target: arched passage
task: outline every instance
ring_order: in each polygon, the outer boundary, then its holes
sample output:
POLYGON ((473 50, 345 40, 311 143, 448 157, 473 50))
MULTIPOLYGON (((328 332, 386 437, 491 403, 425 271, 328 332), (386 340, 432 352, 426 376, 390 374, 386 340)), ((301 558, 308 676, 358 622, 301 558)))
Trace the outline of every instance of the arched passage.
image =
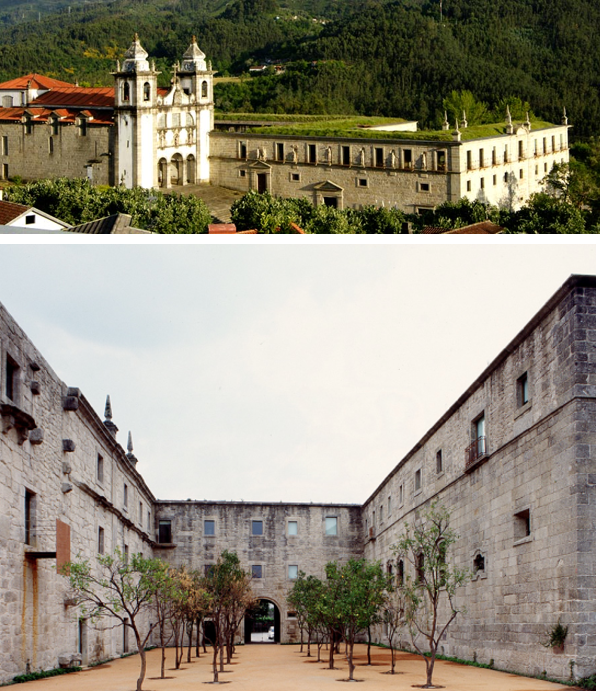
POLYGON ((279 607, 271 600, 265 598, 257 599, 257 606, 251 610, 247 610, 244 621, 244 637, 245 643, 279 643, 281 636, 281 617, 279 607))

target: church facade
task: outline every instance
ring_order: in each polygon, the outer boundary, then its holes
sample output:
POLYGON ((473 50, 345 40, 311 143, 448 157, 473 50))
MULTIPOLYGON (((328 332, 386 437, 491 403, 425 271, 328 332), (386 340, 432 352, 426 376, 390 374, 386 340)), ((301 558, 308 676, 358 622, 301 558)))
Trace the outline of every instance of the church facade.
MULTIPOLYGON (((465 585, 458 590, 458 605, 465 608, 442 642, 442 654, 493 663, 497 668, 564 679, 589 676, 595 669, 595 276, 571 276, 465 392, 395 466, 363 504, 271 503, 157 499, 141 476, 130 435, 123 449, 109 400, 102 420, 79 389, 62 382, 11 316, 0 305, 0 561, 0 683, 28 671, 51 669, 76 659, 88 664, 128 652, 133 644, 121 628, 92 626, 74 607, 60 566, 76 556, 91 560, 112 550, 160 557, 172 564, 207 571, 224 549, 235 551, 252 578, 254 595, 275 605, 277 641, 299 641, 297 619, 285 598, 300 572, 324 578, 326 563, 362 556, 376 560, 399 581, 412 567, 391 550, 407 523, 413 524, 436 498, 451 511, 452 528, 460 535, 451 554, 452 563, 470 573, 465 585), (559 622, 569 630, 562 649, 545 648, 549 630, 559 622)), ((397 646, 410 647, 410 638, 404 630, 394 639, 397 646)), ((373 641, 387 642, 384 629, 372 630, 373 641)))
POLYGON ((394 123, 382 137, 382 128, 348 128, 345 132, 304 135, 292 127, 272 133, 267 122, 214 122, 213 69, 194 39, 174 68, 169 89, 157 85, 158 72, 136 35, 121 64, 117 62, 112 88, 84 88, 35 74, 0 84, 0 178, 88 177, 94 184, 165 189, 204 182, 241 191, 267 191, 279 196, 300 197, 340 208, 374 205, 398 208, 411 214, 430 209, 446 201, 458 201, 461 197, 514 208, 521 206, 532 193, 543 190, 543 180, 555 164, 568 162, 568 121, 565 114, 560 125, 526 121, 514 124, 508 111, 505 123, 480 130, 469 129, 466 118, 451 131, 448 121, 440 132, 416 132, 416 123, 394 123))

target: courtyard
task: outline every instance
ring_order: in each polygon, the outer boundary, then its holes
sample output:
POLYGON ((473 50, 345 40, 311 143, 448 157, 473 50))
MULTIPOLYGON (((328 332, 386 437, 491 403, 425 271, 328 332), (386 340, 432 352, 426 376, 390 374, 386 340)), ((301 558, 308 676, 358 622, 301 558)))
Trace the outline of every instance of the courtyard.
MULTIPOLYGON (((316 646, 312 650, 315 656, 307 658, 298 645, 257 645, 238 646, 233 662, 220 677, 220 681, 228 683, 240 691, 319 691, 323 689, 340 689, 339 681, 347 678, 347 664, 344 655, 336 655, 335 670, 327 670, 327 662, 316 662, 316 646)), ((434 672, 434 683, 450 691, 572 691, 573 687, 525 677, 438 660, 434 672)), ((372 647, 372 666, 366 666, 366 645, 357 645, 355 651, 355 677, 362 682, 360 690, 403 691, 424 683, 425 667, 421 657, 398 651, 395 675, 385 674, 389 669, 390 651, 372 647)), ((80 691, 83 687, 87 691, 134 691, 139 671, 139 656, 133 655, 75 673, 26 683, 25 686, 44 691, 80 691)), ((167 653, 167 679, 160 679, 160 649, 148 652, 148 671, 143 687, 145 691, 188 691, 200 689, 199 685, 212 680, 211 662, 213 649, 207 648, 207 652, 188 664, 184 662, 179 670, 173 669, 174 650, 170 648, 167 653)), ((327 651, 322 650, 322 658, 327 658, 327 651)))

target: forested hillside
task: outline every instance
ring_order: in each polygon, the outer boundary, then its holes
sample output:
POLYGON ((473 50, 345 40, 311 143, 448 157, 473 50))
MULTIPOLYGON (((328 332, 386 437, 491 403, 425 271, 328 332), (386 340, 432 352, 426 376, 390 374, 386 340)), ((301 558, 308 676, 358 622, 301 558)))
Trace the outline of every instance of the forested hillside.
POLYGON ((35 71, 86 84, 111 84, 110 70, 137 30, 145 48, 158 60, 162 84, 168 83, 170 62, 179 58, 194 33, 205 53, 221 73, 242 74, 252 63, 267 60, 286 63, 286 72, 216 86, 218 108, 247 111, 354 113, 418 119, 422 127, 439 125, 444 99, 466 90, 472 93, 484 120, 508 99, 526 101, 537 116, 557 123, 565 106, 576 137, 586 137, 600 132, 600 2, 593 0, 443 0, 441 18, 439 0, 365 0, 144 0, 119 0, 109 3, 65 8, 42 21, 6 25, 0 36, 0 80, 35 71))

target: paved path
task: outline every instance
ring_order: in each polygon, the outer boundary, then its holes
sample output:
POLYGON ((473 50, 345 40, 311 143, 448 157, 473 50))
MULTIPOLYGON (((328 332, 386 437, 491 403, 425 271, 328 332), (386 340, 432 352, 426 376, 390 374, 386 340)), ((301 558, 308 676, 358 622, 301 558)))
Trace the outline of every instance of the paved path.
POLYGON ((244 193, 221 187, 205 184, 201 185, 174 186, 168 190, 164 190, 186 195, 193 195, 202 199, 207 205, 212 215, 215 222, 221 222, 226 223, 230 222, 230 208, 233 202, 243 196, 244 193))
MULTIPOLYGON (((347 677, 347 664, 343 656, 336 656, 336 670, 328 670, 325 662, 316 663, 316 657, 307 658, 298 645, 248 645, 238 647, 233 663, 220 677, 221 682, 231 682, 230 691, 343 691, 346 687, 337 683, 347 677)), ((434 683, 442 686, 447 691, 575 691, 570 687, 486 669, 476 668, 438 660, 434 670, 434 683)), ((139 671, 139 657, 135 655, 77 673, 30 682, 19 686, 20 691, 134 691, 139 671)), ((357 646, 355 678, 361 680, 360 691, 413 691, 413 685, 422 685, 425 680, 425 665, 420 657, 404 653, 397 653, 397 675, 388 675, 390 651, 373 648, 371 667, 366 666, 366 645, 357 646)), ((158 679, 160 668, 160 649, 148 652, 148 674, 143 686, 144 691, 200 691, 205 688, 204 684, 212 681, 211 653, 203 654, 178 670, 173 669, 174 649, 167 651, 167 679, 158 679)))

